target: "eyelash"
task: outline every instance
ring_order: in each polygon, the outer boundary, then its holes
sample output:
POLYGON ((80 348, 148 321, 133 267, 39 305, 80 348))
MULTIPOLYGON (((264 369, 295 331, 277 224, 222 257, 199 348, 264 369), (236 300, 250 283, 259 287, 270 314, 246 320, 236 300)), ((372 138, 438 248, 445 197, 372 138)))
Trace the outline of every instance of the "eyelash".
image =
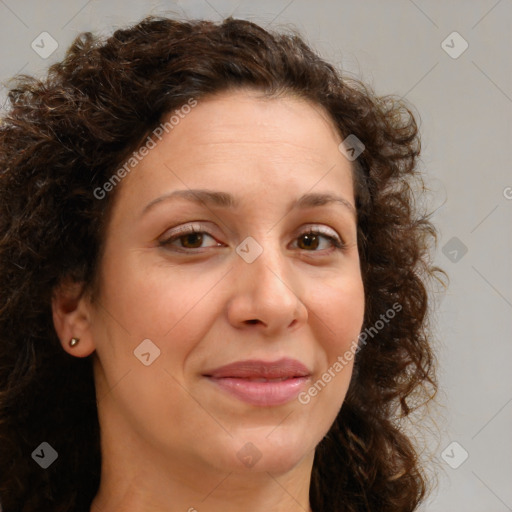
MULTIPOLYGON (((205 234, 214 239, 216 239, 209 232, 205 230, 199 225, 185 227, 180 229, 169 237, 159 242, 159 245, 166 248, 171 245, 171 243, 189 235, 196 234, 205 234)), ((335 250, 344 250, 346 247, 345 243, 337 237, 325 233, 319 230, 307 229, 297 235, 297 239, 306 235, 311 235, 320 236, 328 240, 334 246, 335 250)), ((191 249, 182 247, 171 249, 177 252, 188 253, 204 252, 204 250, 209 248, 197 248, 191 249)), ((323 252, 320 250, 314 250, 312 251, 302 250, 306 252, 323 252)))

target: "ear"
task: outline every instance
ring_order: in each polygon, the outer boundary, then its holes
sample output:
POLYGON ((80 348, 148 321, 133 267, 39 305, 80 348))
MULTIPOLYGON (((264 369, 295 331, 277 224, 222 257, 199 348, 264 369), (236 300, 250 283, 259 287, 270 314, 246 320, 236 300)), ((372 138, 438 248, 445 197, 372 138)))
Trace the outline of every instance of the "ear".
POLYGON ((54 327, 64 350, 70 354, 77 357, 87 357, 95 350, 90 323, 91 319, 91 307, 87 296, 84 292, 84 285, 68 279, 64 281, 54 290, 52 298, 52 311, 54 327), (73 347, 70 346, 69 341, 74 337, 80 340, 78 344, 73 347))

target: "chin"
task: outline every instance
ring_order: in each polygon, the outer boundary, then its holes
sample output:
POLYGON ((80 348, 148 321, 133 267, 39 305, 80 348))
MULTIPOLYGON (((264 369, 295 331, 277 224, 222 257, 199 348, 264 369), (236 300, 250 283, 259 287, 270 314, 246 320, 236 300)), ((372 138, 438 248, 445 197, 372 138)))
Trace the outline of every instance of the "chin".
POLYGON ((238 435, 229 441, 229 446, 223 447, 216 466, 222 465, 222 471, 239 473, 250 472, 269 472, 273 474, 283 474, 289 472, 301 462, 308 455, 313 455, 314 443, 304 435, 292 434, 288 431, 280 436, 275 432, 269 435, 269 430, 265 428, 265 432, 260 435, 250 432, 246 436, 238 435))

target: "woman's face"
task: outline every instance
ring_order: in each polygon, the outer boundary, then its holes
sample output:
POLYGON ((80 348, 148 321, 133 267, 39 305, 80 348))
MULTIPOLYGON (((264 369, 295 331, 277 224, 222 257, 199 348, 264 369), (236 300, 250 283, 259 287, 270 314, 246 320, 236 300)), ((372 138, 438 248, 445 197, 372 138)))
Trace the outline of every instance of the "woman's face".
POLYGON ((95 367, 99 414, 104 438, 165 464, 179 462, 180 467, 207 467, 230 471, 288 471, 304 460, 311 462, 315 448, 331 426, 344 400, 352 372, 352 361, 342 357, 353 348, 363 323, 364 297, 357 244, 351 165, 338 149, 341 140, 325 114, 310 104, 294 98, 264 99, 249 91, 237 91, 202 100, 169 128, 121 183, 109 223, 101 268, 99 300, 89 305, 90 340, 96 350, 95 367), (322 195, 338 196, 342 201, 323 201, 322 195), (330 237, 345 245, 339 249, 330 237), (192 227, 198 234, 185 234, 192 227))

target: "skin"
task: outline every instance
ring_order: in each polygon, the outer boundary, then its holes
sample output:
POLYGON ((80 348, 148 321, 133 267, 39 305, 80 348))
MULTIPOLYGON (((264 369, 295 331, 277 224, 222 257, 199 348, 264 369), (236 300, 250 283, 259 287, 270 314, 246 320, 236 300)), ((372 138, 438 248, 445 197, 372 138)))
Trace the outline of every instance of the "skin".
POLYGON ((156 146, 120 184, 107 231, 99 278, 100 290, 96 300, 72 286, 61 286, 53 300, 54 323, 64 350, 80 358, 93 354, 99 417, 102 433, 102 475, 100 488, 90 512, 173 511, 309 511, 309 486, 315 448, 332 425, 347 392, 354 363, 349 363, 306 406, 295 399, 284 405, 265 407, 251 405, 222 391, 202 375, 205 371, 244 359, 274 361, 284 356, 298 359, 312 371, 310 386, 356 341, 363 323, 364 297, 356 235, 356 218, 349 208, 337 203, 289 211, 289 204, 306 192, 333 192, 355 206, 351 165, 337 148, 342 139, 325 112, 317 106, 291 96, 265 100, 256 91, 238 90, 201 100, 156 146), (190 188, 231 192, 241 203, 237 209, 193 203, 182 198, 160 201, 143 214, 145 206, 166 193, 190 188), (201 223, 203 241, 184 236, 165 246, 159 245, 177 226, 201 223), (236 247, 250 235, 264 251, 250 264, 237 254, 236 247), (146 367, 133 352, 147 338, 160 349, 160 356, 146 367), (345 247, 340 250, 322 235, 309 247, 301 234, 309 228, 320 229, 343 240, 345 247), (250 454, 262 457, 250 468, 236 455, 248 442, 250 454), (75 335, 81 342, 72 349, 67 342, 75 335))

